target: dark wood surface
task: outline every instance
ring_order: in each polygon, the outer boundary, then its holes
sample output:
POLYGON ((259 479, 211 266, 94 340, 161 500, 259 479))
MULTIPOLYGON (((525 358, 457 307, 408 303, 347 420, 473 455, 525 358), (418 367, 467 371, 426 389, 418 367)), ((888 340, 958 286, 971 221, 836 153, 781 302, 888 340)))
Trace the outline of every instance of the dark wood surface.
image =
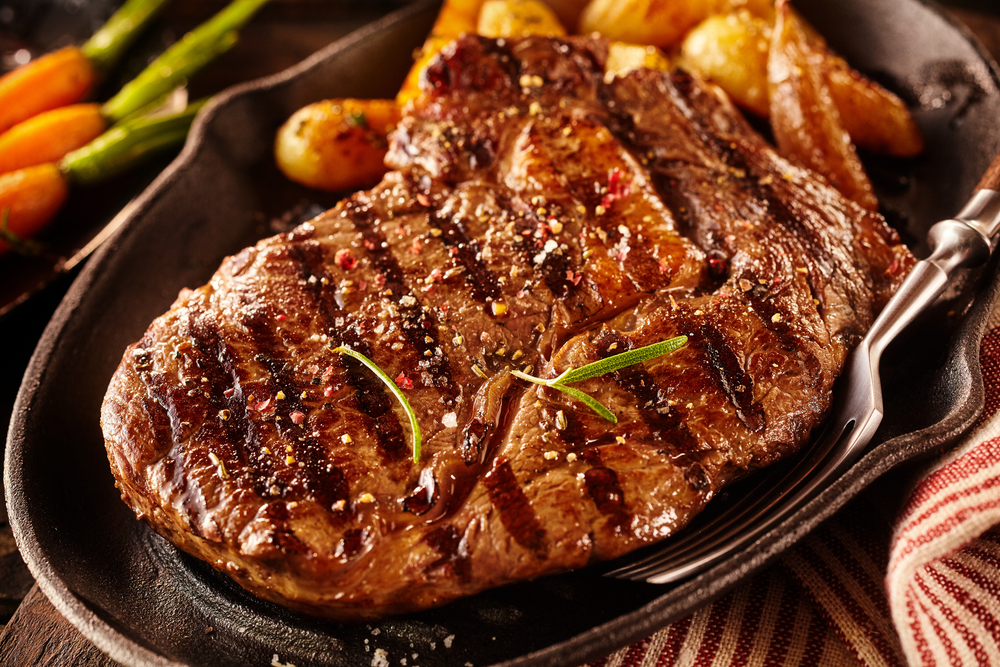
MULTIPOLYGON (((312 0, 284 0, 271 5, 246 31, 240 45, 209 71, 198 84, 210 92, 236 80, 246 80, 284 69, 341 35, 383 14, 394 6, 392 2, 357 9, 358 4, 312 0)), ((64 619, 34 583, 14 544, 4 508, 0 504, 0 621, 5 623, 0 639, 0 666, 114 667, 118 665, 88 641, 64 619)), ((20 378, 31 350, 69 282, 68 277, 0 323, 0 348, 6 352, 4 362, 0 362, 0 427, 8 422, 20 378)), ((990 52, 1000 61, 1000 7, 987 14, 974 1, 956 0, 953 14, 968 26, 990 52)), ((222 6, 223 1, 183 0, 173 5, 166 18, 180 26, 197 23, 208 7, 222 6)))

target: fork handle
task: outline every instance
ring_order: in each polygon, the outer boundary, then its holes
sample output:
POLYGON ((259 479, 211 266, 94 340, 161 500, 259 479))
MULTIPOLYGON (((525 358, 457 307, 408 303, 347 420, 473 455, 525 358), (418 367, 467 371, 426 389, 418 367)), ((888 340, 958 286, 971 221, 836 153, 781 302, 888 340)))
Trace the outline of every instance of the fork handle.
POLYGON ((998 154, 981 178, 980 183, 975 187, 975 192, 982 190, 1000 190, 1000 154, 998 154))
MULTIPOLYGON (((931 249, 930 256, 916 264, 895 294, 872 325, 863 343, 869 347, 875 369, 883 348, 943 292, 956 269, 979 266, 988 260, 1000 231, 1000 192, 990 189, 981 189, 976 192, 955 218, 938 222, 928 231, 928 243, 931 249)), ((990 168, 996 168, 996 175, 1000 179, 1000 157, 990 168)))

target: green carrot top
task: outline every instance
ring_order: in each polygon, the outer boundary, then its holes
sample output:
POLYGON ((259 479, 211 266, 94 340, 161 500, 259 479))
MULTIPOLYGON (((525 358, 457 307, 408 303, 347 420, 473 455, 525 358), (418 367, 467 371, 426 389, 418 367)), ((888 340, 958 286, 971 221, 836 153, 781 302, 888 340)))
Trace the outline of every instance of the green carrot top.
POLYGON ((216 15, 187 34, 163 53, 135 78, 102 106, 102 114, 111 122, 117 122, 148 105, 182 84, 192 75, 235 44, 238 38, 238 30, 269 0, 234 0, 216 15))
POLYGON ((139 34, 169 0, 127 0, 109 19, 104 25, 93 34, 81 48, 84 54, 98 70, 106 72, 114 66, 139 34))

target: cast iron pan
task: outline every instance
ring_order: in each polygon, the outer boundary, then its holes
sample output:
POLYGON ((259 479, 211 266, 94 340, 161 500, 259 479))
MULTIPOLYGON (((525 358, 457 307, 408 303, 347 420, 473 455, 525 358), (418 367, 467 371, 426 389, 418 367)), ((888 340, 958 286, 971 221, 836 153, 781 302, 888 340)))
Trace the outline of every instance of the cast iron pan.
MULTIPOLYGON (((102 396, 124 349, 168 306, 182 287, 202 285, 224 257, 270 232, 269 217, 295 206, 306 216, 324 202, 281 181, 271 165, 271 144, 276 127, 298 107, 323 97, 392 97, 433 20, 437 3, 420 2, 335 44, 287 73, 235 89, 205 111, 183 153, 132 206, 124 226, 85 267, 48 327, 29 367, 14 413, 7 449, 5 477, 11 523, 21 551, 44 592, 72 623, 115 660, 127 665, 269 665, 274 658, 300 666, 371 664, 376 655, 411 665, 578 664, 637 640, 700 606, 765 565, 874 480, 901 463, 947 447, 972 424, 983 402, 977 347, 998 288, 995 266, 968 278, 939 312, 919 324, 920 334, 901 339, 885 360, 887 418, 872 451, 817 499, 750 548, 695 579, 670 587, 609 580, 595 568, 497 589, 431 611, 360 625, 320 622, 255 599, 209 567, 180 553, 140 523, 120 500, 107 464, 97 417, 102 396)), ((930 224, 957 211, 1000 146, 1000 96, 995 66, 959 27, 919 0, 801 1, 797 6, 853 64, 912 101, 927 138, 928 153, 914 162, 868 161, 889 215, 917 247, 930 224)))

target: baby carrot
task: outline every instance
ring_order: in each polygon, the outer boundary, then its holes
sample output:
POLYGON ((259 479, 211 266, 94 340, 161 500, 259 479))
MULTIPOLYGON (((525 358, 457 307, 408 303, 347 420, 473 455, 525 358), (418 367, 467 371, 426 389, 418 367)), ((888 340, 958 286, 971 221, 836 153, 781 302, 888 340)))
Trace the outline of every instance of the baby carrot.
POLYGON ((0 136, 0 174, 35 165, 58 161, 67 153, 85 145, 96 138, 108 128, 98 104, 72 104, 39 114, 16 125, 0 136))
POLYGON ((31 243, 29 239, 46 225, 55 215, 66 200, 71 183, 90 184, 117 174, 137 164, 150 154, 182 143, 197 112, 203 105, 204 101, 189 104, 183 112, 161 116, 136 118, 119 124, 82 148, 70 153, 58 162, 32 166, 0 175, 0 255, 10 250, 28 250, 31 243))
POLYGON ((89 91, 96 77, 94 67, 78 47, 66 47, 36 59, 27 65, 14 70, 0 78, 0 133, 41 112, 81 100, 89 91))
POLYGON ((140 113, 178 86, 218 55, 226 51, 236 43, 239 30, 267 0, 234 0, 228 6, 173 45, 102 106, 84 105, 47 110, 19 123, 0 135, 0 173, 59 159, 68 152, 80 148, 94 139, 111 125, 133 114, 140 113))
POLYGON ((0 133, 39 113, 83 100, 90 91, 99 74, 113 66, 138 34, 168 0, 129 0, 81 47, 69 46, 42 56, 0 77, 0 133))
POLYGON ((62 172, 56 164, 49 163, 35 166, 0 175, 0 254, 22 243, 40 230, 59 210, 68 196, 68 185, 62 172))

